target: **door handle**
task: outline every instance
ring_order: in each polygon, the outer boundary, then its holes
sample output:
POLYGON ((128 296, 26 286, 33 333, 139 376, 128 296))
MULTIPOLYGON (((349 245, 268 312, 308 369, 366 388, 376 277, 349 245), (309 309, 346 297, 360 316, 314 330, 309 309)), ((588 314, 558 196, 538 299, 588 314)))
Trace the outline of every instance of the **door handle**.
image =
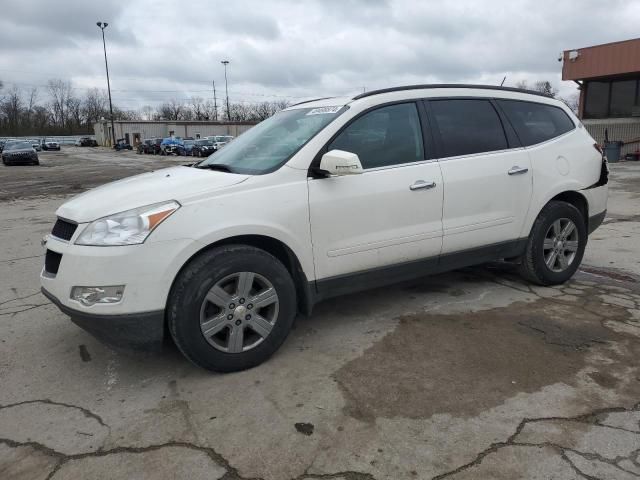
POLYGON ((514 166, 507 172, 509 176, 510 175, 514 175, 523 174, 528 172, 528 168, 516 166, 514 166))
POLYGON ((432 181, 433 182, 427 182, 423 180, 418 180, 413 184, 409 187, 411 191, 413 191, 421 189, 431 189, 435 187, 436 183, 432 181))

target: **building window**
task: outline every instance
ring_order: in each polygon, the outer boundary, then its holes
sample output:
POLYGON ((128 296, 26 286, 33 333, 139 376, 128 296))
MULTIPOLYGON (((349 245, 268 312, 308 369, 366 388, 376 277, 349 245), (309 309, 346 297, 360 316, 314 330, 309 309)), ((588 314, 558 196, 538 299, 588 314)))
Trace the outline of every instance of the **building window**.
POLYGON ((626 80, 624 81, 616 81, 612 82, 611 87, 610 114, 611 117, 620 116, 631 116, 633 107, 636 102, 636 80, 626 80))
POLYGON ((632 79, 630 80, 600 81, 589 81, 585 83, 586 88, 584 109, 583 114, 584 118, 630 117, 633 113, 634 107, 638 105, 638 79, 632 79))
POLYGON ((610 82, 603 82, 593 81, 587 83, 587 87, 585 100, 584 115, 585 118, 603 118, 608 116, 609 92, 610 82))

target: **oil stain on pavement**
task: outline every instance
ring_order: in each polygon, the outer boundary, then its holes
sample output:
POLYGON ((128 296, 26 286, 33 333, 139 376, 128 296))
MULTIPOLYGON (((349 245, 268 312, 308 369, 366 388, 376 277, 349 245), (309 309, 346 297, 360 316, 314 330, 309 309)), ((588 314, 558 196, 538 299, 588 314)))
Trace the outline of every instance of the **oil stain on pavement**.
MULTIPOLYGON (((559 383, 575 385, 580 371, 590 366, 589 355, 596 352, 609 358, 611 362, 601 362, 588 377, 602 388, 617 388, 619 393, 636 399, 640 393, 640 382, 636 381, 625 387, 619 385, 619 376, 629 376, 619 365, 636 365, 631 359, 640 355, 639 339, 617 332, 610 324, 628 324, 630 320, 629 310, 613 303, 609 303, 596 296, 605 286, 591 287, 578 284, 581 294, 574 302, 541 297, 530 303, 516 303, 504 308, 458 314, 432 314, 428 312, 400 317, 397 328, 356 358, 337 371, 335 377, 346 399, 346 414, 364 421, 372 421, 378 417, 428 418, 435 414, 449 414, 459 417, 471 417, 503 403, 519 393, 532 393, 548 385, 559 383)), ((631 303, 640 301, 640 296, 628 293, 631 303)))

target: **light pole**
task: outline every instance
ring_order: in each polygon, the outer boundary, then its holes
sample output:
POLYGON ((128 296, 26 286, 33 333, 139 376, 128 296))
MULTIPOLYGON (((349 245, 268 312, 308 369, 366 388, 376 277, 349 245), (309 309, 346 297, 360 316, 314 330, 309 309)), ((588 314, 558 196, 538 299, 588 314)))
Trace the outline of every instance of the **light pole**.
POLYGON ((107 79, 108 92, 110 115, 112 131, 112 146, 116 145, 115 131, 113 114, 112 103, 110 88, 110 84, 108 67, 106 50, 106 46, 104 30, 109 24, 105 22, 97 22, 96 25, 101 29, 102 33, 104 53, 106 73, 107 79))
POLYGON ((229 100, 228 93, 227 72, 227 66, 230 62, 228 60, 224 60, 220 62, 224 65, 225 77, 225 83, 226 103, 227 115, 227 119, 230 123, 230 119, 229 100))

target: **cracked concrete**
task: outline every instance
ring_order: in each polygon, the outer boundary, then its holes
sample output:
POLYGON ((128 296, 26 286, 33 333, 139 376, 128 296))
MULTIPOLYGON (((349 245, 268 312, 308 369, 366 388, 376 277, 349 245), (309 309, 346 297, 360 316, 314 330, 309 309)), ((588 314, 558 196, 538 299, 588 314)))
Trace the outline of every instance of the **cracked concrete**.
POLYGON ((508 266, 499 264, 477 267, 320 303, 311 318, 300 318, 283 348, 266 365, 234 375, 213 375, 191 366, 173 348, 161 354, 121 353, 109 349, 78 328, 39 294, 37 279, 43 261, 39 239, 50 230, 54 211, 68 193, 94 184, 90 172, 103 171, 113 177, 168 164, 173 160, 69 149, 59 154, 41 155, 59 184, 48 190, 46 177, 32 178, 33 192, 45 196, 25 198, 22 182, 32 174, 32 167, 0 168, 2 203, 0 240, 0 479, 183 478, 297 480, 329 478, 342 480, 407 479, 624 479, 640 477, 640 345, 640 250, 635 239, 640 232, 640 164, 613 165, 609 221, 591 237, 582 269, 570 283, 556 288, 533 287, 521 281, 508 266))

